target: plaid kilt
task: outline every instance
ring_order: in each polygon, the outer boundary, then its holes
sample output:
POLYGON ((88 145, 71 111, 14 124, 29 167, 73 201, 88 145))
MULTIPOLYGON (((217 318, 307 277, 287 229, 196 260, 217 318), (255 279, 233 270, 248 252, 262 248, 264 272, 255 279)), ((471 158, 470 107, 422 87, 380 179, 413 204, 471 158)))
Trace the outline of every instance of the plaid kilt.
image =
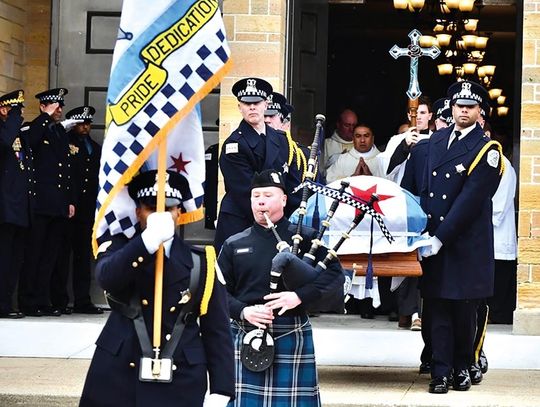
POLYGON ((317 407, 321 406, 314 350, 312 328, 307 316, 296 317, 276 317, 270 329, 271 334, 275 342, 275 358, 272 366, 263 372, 252 372, 243 366, 240 359, 240 350, 245 333, 252 330, 253 326, 243 321, 231 321, 231 328, 234 340, 235 352, 236 399, 230 402, 228 407, 251 407, 255 406, 268 407, 287 407, 291 406, 304 407, 317 407))

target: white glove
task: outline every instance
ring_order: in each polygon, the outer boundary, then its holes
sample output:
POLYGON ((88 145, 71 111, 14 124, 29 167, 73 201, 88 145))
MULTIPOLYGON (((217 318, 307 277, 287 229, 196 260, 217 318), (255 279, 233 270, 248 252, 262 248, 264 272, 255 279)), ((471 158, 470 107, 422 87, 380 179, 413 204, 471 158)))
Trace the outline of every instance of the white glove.
POLYGON ((166 211, 167 212, 155 212, 149 215, 146 221, 147 223, 146 228, 141 234, 145 247, 151 255, 157 251, 161 243, 164 243, 174 238, 175 226, 171 213, 166 211))
POLYGON ((77 124, 84 122, 84 120, 80 119, 66 119, 60 122, 60 123, 64 128, 67 132, 68 131, 74 127, 77 124))
POLYGON ((206 395, 203 403, 203 407, 225 407, 229 402, 231 397, 215 393, 211 393, 213 394, 206 395))
POLYGON ((435 236, 431 236, 428 240, 429 245, 420 248, 420 254, 422 258, 426 258, 437 254, 440 250, 442 246, 442 242, 435 236))

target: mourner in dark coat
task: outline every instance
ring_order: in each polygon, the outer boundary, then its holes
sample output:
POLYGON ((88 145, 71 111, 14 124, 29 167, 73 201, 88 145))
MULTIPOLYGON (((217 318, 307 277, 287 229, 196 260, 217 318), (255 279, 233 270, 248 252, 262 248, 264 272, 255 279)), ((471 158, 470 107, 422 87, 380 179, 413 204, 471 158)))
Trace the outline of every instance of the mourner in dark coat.
POLYGON ((243 118, 239 126, 224 142, 220 156, 219 163, 225 185, 225 194, 221 202, 215 235, 214 246, 218 252, 226 238, 251 226, 253 219, 250 208, 250 185, 254 174, 265 169, 272 169, 282 172, 287 169, 287 156, 288 146, 285 138, 264 122, 264 115, 267 105, 266 97, 272 92, 271 84, 259 78, 249 78, 238 81, 234 86, 232 90, 239 102, 238 106, 243 118))
POLYGON ((476 329, 476 309, 478 300, 491 296, 493 291, 494 267, 492 214, 492 197, 496 190, 502 173, 501 146, 496 142, 490 141, 477 122, 481 104, 487 93, 480 85, 466 80, 452 85, 449 90, 455 124, 434 134, 429 141, 425 170, 421 192, 421 205, 428 217, 427 229, 432 245, 422 252, 423 276, 421 282, 422 296, 432 310, 432 379, 428 391, 435 393, 446 393, 448 389, 448 380, 453 369, 453 388, 457 390, 468 390, 471 385, 468 368, 473 362, 473 342, 476 329))
POLYGON ((170 171, 165 192, 167 211, 156 213, 156 170, 139 174, 129 185, 130 196, 137 202, 137 216, 141 229, 130 239, 120 234, 99 244, 96 274, 98 282, 107 293, 112 311, 96 343, 97 347, 88 372, 80 403, 81 407, 110 406, 173 406, 177 407, 210 406, 225 406, 230 398, 234 398, 234 359, 223 277, 215 266, 215 255, 212 246, 205 251, 191 249, 175 233, 175 221, 179 215, 180 198, 185 185, 178 174, 170 171), (154 354, 149 335, 153 330, 154 288, 156 252, 161 243, 164 247, 165 257, 163 270, 161 356, 167 353, 167 343, 178 341, 177 346, 170 350, 172 362, 172 381, 148 380, 152 372, 143 368, 147 356, 154 354), (194 273, 199 274, 198 287, 194 288, 191 281, 194 273), (183 332, 178 336, 177 329, 180 323, 176 320, 185 321, 183 332), (181 317, 188 306, 192 308, 185 318, 181 317), (207 374, 209 378, 209 396, 205 399, 207 388, 207 374), (200 264, 195 265, 197 257, 200 264))
POLYGON ((69 111, 65 117, 69 120, 80 120, 68 134, 74 192, 76 196, 76 211, 74 216, 68 220, 68 226, 65 230, 62 247, 51 280, 51 303, 65 313, 71 313, 72 309, 68 308, 69 298, 67 286, 70 268, 72 272, 73 302, 73 313, 100 314, 104 310, 92 304, 90 295, 92 253, 91 240, 98 190, 98 180, 101 152, 101 146, 91 138, 90 133, 95 109, 91 106, 80 106, 69 111))
MULTIPOLYGON (((231 324, 236 352, 236 399, 230 405, 251 407, 257 405, 279 406, 292 405, 303 407, 320 405, 312 331, 306 308, 320 298, 327 287, 342 276, 341 266, 336 259, 332 260, 325 271, 320 273, 316 279, 294 289, 287 289, 282 279, 278 281, 277 289, 270 294, 271 269, 272 262, 277 253, 275 236, 268 226, 264 213, 275 223, 277 234, 286 242, 291 243, 291 238, 296 232, 296 226, 291 224, 283 215, 286 199, 284 183, 279 173, 273 170, 267 170, 254 176, 251 203, 255 222, 252 227, 227 239, 219 255, 218 263, 226 280, 231 318, 231 324), (274 341, 275 355, 272 365, 263 371, 253 371, 242 364, 242 347, 247 335, 254 335, 258 328, 268 327, 274 341)), ((303 230, 302 252, 309 251, 311 240, 316 234, 314 230, 303 230)), ((327 252, 325 248, 319 248, 316 254, 317 261, 322 260, 327 252)), ((282 275, 292 270, 286 268, 282 275)), ((309 266, 298 259, 302 265, 309 266)))
POLYGON ((75 122, 68 120, 60 121, 67 89, 56 88, 35 95, 39 101, 41 114, 31 123, 28 131, 32 139, 37 138, 38 142, 32 145, 35 173, 35 200, 32 227, 28 234, 26 245, 26 251, 19 289, 19 301, 22 311, 31 316, 39 316, 43 315, 60 316, 62 311, 51 306, 50 295, 51 276, 61 247, 63 233, 67 225, 67 219, 75 214, 75 197, 72 183, 71 158, 66 132, 75 122))
POLYGON ((25 236, 31 223, 33 184, 33 176, 32 153, 27 131, 21 129, 24 93, 21 89, 4 95, 0 97, 0 243, 0 318, 19 318, 24 317, 23 313, 15 309, 13 302, 13 297, 24 255, 25 236))

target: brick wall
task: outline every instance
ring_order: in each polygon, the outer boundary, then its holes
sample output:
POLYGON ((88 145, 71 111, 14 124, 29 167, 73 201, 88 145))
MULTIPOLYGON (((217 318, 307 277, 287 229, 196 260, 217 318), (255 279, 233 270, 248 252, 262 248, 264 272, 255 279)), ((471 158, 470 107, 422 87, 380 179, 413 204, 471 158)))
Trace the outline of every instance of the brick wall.
POLYGON ((522 103, 520 158, 520 168, 518 236, 519 247, 518 262, 518 309, 540 308, 540 170, 540 1, 524 0, 523 50, 522 103))
POLYGON ((2 94, 23 87, 23 83, 25 60, 24 48, 25 34, 25 27, 27 23, 27 1, 9 0, 0 0, 0 93, 2 94))

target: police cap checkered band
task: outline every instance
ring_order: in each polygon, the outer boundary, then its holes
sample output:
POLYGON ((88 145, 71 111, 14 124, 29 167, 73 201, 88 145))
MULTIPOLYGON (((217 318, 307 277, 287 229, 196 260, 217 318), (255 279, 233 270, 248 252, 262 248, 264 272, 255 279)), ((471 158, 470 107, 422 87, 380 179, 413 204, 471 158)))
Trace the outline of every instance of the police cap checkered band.
MULTIPOLYGON (((150 203, 155 204, 157 200, 158 190, 158 178, 157 170, 152 170, 143 172, 134 177, 128 185, 128 192, 131 198, 137 202, 150 203)), ((186 178, 180 174, 176 172, 168 170, 166 173, 165 191, 166 206, 175 206, 180 204, 184 200, 192 198, 189 188, 189 184, 186 178)))
POLYGON ((268 105, 266 110, 264 114, 266 116, 273 116, 281 113, 284 117, 288 114, 283 115, 285 107, 287 103, 286 98, 281 94, 276 92, 272 92, 268 97, 268 105))
POLYGON ((81 106, 73 109, 66 113, 66 119, 83 120, 92 122, 93 120, 93 116, 95 113, 95 108, 91 106, 81 106))
POLYGON ((268 95, 270 95, 273 90, 271 85, 266 81, 262 79, 258 78, 245 78, 238 81, 233 85, 232 89, 232 93, 236 96, 239 101, 246 103, 256 103, 267 99, 268 95))
POLYGON ((64 104, 64 97, 69 91, 65 88, 55 88, 36 94, 35 97, 42 103, 59 103, 62 107, 64 104))
POLYGON ((460 81, 453 84, 448 88, 447 96, 451 98, 451 104, 466 105, 474 105, 478 104, 480 105, 486 100, 488 95, 486 90, 482 86, 477 83, 471 81, 463 80, 465 81, 460 81))
POLYGON ((450 117, 452 117, 452 115, 450 105, 450 99, 448 98, 440 98, 434 102, 432 109, 435 115, 435 118, 438 119, 445 121, 450 117))
POLYGON ((5 106, 14 106, 19 105, 23 107, 24 107, 24 91, 22 90, 18 90, 11 92, 4 95, 0 97, 0 107, 5 106))

